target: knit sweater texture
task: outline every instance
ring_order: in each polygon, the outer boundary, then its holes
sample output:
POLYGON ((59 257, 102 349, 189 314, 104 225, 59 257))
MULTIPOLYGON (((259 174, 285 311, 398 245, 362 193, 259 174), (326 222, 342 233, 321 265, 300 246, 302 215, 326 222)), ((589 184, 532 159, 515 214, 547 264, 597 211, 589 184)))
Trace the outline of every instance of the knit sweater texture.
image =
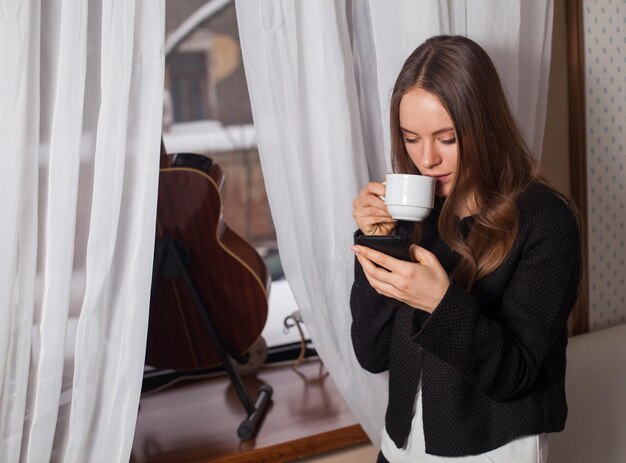
MULTIPOLYGON (((492 450, 522 435, 562 431, 567 414, 565 379, 567 335, 567 319, 575 302, 580 278, 580 240, 576 219, 569 205, 543 184, 536 182, 528 186, 518 199, 520 227, 517 237, 505 261, 490 274, 476 282, 469 293, 453 279, 441 302, 431 314, 378 294, 369 284, 357 260, 355 266, 355 276, 350 299, 352 318, 351 335, 356 357, 363 368, 373 373, 389 371, 389 398, 385 419, 386 432, 400 449, 409 435, 416 390, 420 376, 422 380, 424 434, 427 453, 442 456, 460 456, 478 454, 492 450)), ((438 204, 424 223, 421 246, 433 253, 450 275, 460 257, 439 236, 436 226, 442 204, 438 204)), ((459 221, 460 232, 466 235, 474 219, 469 217, 459 221)), ((399 222, 397 233, 408 233, 408 224, 399 222)))

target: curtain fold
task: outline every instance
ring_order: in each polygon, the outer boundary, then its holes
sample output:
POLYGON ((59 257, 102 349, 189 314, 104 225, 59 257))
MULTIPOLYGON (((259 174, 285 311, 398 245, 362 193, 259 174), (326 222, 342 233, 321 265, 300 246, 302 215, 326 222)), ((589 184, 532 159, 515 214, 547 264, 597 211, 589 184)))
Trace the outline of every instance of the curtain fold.
POLYGON ((5 71, 0 74, 0 156, 4 166, 0 171, 0 192, 3 202, 3 225, 0 229, 0 378, 2 385, 0 396, 0 437, 2 444, 0 451, 0 461, 18 461, 22 442, 21 431, 25 414, 33 307, 34 280, 37 251, 37 176, 39 120, 31 116, 38 110, 40 100, 38 88, 39 84, 39 37, 40 12, 35 1, 3 2, 0 12, 0 59, 5 71))
POLYGON ((3 169, 0 174, 0 190, 7 205, 0 230, 0 370, 3 385, 0 400, 0 461, 15 462, 67 461, 129 461, 143 373, 153 253, 163 92, 165 0, 47 0, 0 0, 0 60, 11 72, 0 73, 0 156, 14 170, 3 169))
POLYGON ((529 2, 510 0, 495 2, 491 0, 480 0, 471 2, 467 12, 467 26, 465 34, 482 45, 492 58, 499 74, 509 101, 510 106, 528 146, 537 160, 541 159, 541 153, 547 106, 547 94, 550 63, 553 15, 554 5, 552 0, 540 0, 529 2), (499 18, 496 25, 493 18, 499 18))
POLYGON ((41 138, 47 140, 50 148, 46 166, 40 169, 40 175, 44 176, 46 184, 39 199, 39 208, 43 217, 40 246, 42 258, 42 292, 41 309, 35 313, 33 336, 33 352, 30 369, 34 379, 31 383, 32 406, 27 448, 24 460, 43 461, 50 458, 57 418, 62 383, 66 333, 70 299, 70 287, 72 278, 78 186, 83 110, 83 99, 85 84, 87 23, 87 2, 74 2, 73 8, 65 8, 56 12, 43 10, 44 15, 58 13, 54 25, 55 34, 58 40, 50 43, 46 52, 43 80, 54 82, 51 92, 45 92, 43 105, 53 117, 42 123, 41 138))
POLYGON ((389 100, 395 79, 407 55, 429 36, 440 34, 462 34, 477 40, 490 53, 498 69, 513 110, 537 158, 542 141, 551 39, 552 1, 524 2, 520 0, 440 1, 396 1, 392 6, 380 1, 297 2, 286 0, 236 0, 240 39, 262 167, 285 273, 314 343, 341 393, 374 444, 379 445, 387 394, 387 374, 372 375, 359 368, 350 339, 349 293, 353 277, 352 233, 356 227, 352 218, 352 201, 368 180, 380 181, 390 168, 389 143, 389 100))
MULTIPOLYGON (((299 308, 307 320, 307 328, 340 391, 350 391, 349 404, 356 412, 360 404, 386 397, 386 383, 384 377, 371 375, 357 366, 349 339, 349 320, 347 316, 347 290, 351 284, 353 259, 350 252, 352 221, 351 199, 368 177, 368 163, 364 156, 363 124, 358 111, 358 92, 353 63, 345 2, 269 2, 258 0, 236 3, 241 44, 265 183, 276 229, 282 263, 299 308), (339 370, 350 372, 349 376, 335 373, 339 370), (365 387, 352 387, 359 382, 365 387)), ((359 417, 378 423, 382 418, 381 407, 361 408, 359 417)))

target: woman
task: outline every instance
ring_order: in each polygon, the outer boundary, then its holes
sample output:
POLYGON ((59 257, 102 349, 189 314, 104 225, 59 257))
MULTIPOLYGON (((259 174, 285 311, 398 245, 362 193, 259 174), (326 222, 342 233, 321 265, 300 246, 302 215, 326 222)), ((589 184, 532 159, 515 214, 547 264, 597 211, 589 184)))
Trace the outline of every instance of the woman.
POLYGON ((576 300, 581 268, 579 228, 576 211, 569 202, 537 178, 536 167, 510 113, 497 73, 487 54, 476 43, 462 36, 437 36, 426 41, 409 56, 398 77, 391 98, 391 142, 394 171, 436 177, 436 206, 424 223, 413 224, 392 219, 379 196, 386 192, 383 183, 370 182, 354 201, 354 216, 361 233, 371 235, 404 234, 411 238, 414 263, 397 260, 361 245, 353 248, 358 261, 351 295, 352 339, 357 358, 364 369, 376 373, 389 370, 389 398, 378 462, 440 462, 452 457, 458 462, 545 462, 547 457, 547 433, 563 430, 567 412, 564 387, 568 316, 576 300))

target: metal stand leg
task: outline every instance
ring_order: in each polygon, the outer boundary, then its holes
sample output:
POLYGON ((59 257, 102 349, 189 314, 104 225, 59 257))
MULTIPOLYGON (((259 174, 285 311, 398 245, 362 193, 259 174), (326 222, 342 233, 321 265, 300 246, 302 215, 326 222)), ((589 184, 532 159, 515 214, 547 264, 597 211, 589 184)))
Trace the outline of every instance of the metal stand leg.
MULTIPOLYGON (((228 349, 211 322, 209 315, 193 282, 187 270, 181 254, 189 256, 187 248, 180 240, 169 238, 164 238, 157 241, 157 246, 155 254, 155 264, 160 266, 155 270, 161 276, 172 278, 177 276, 182 278, 207 329, 209 335, 217 350, 219 356, 247 414, 246 418, 239 426, 237 432, 239 439, 246 440, 252 438, 257 432, 261 419, 267 410, 273 391, 272 387, 266 384, 259 387, 256 400, 253 406, 248 393, 243 384, 241 377, 233 367, 231 357, 227 351, 233 349, 228 349), (171 258, 170 265, 167 269, 162 268, 169 258, 171 258)), ((233 352, 233 357, 241 357, 233 352)))

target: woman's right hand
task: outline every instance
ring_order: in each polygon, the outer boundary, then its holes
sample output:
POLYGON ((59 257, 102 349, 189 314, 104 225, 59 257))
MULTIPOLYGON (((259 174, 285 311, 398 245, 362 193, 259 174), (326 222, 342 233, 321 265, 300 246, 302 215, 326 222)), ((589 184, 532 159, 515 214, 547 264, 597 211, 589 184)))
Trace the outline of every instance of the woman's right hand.
POLYGON ((361 191, 359 195, 353 202, 353 216, 360 230, 366 235, 390 235, 396 227, 397 220, 393 219, 390 215, 387 209, 384 201, 379 197, 385 195, 385 184, 378 182, 369 182, 361 191))

